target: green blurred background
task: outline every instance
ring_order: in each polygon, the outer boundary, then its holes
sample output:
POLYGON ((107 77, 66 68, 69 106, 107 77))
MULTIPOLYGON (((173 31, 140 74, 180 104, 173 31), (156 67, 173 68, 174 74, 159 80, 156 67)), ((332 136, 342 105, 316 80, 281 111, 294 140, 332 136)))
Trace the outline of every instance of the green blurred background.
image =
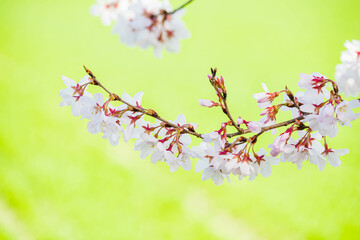
MULTIPOLYGON (((89 67, 107 87, 120 94, 125 91, 132 95, 141 90, 146 93, 142 105, 152 107, 169 120, 174 120, 179 113, 184 113, 189 121, 200 123, 199 132, 213 131, 225 117, 215 109, 203 109, 196 103, 199 98, 216 99, 206 77, 210 67, 217 67, 227 82, 230 110, 246 119, 258 119, 259 110, 251 97, 253 93, 261 91, 260 82, 266 82, 271 91, 283 88, 285 84, 297 91, 298 73, 318 71, 332 78, 346 39, 360 39, 359 16, 360 0, 341 0, 321 1, 317 0, 287 1, 278 0, 234 1, 197 0, 188 7, 184 20, 193 37, 181 42, 180 54, 163 53, 163 59, 156 59, 151 50, 132 49, 120 44, 117 36, 111 34, 111 28, 103 26, 99 19, 89 15, 89 8, 94 1, 80 1, 0 0, 0 124, 0 239, 354 239, 360 236, 359 204, 360 190, 359 184, 360 150, 357 138, 360 132, 360 122, 355 122, 351 128, 345 127, 331 143, 334 148, 350 148, 350 154, 342 158, 342 166, 335 168, 328 166, 322 173, 313 165, 305 164, 301 171, 296 170, 296 166, 288 163, 274 167, 272 176, 267 179, 259 177, 255 182, 233 180, 218 187, 210 181, 202 182, 198 173, 180 170, 171 174, 166 165, 154 165, 148 160, 141 160, 133 150, 133 142, 114 147, 100 137, 89 134, 86 129, 86 122, 73 118, 69 108, 60 108, 59 89, 64 88, 61 78, 61 74, 77 80, 84 76, 83 64, 89 67)), ((270 133, 261 142, 265 146, 271 142, 272 137, 270 133)), ((173 7, 180 5, 183 0, 172 0, 173 7)))

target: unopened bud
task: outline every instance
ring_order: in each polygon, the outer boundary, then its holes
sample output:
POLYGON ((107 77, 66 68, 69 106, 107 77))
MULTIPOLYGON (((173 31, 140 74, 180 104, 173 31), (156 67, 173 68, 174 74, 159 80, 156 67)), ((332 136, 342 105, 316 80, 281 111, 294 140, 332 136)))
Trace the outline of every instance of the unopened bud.
POLYGON ((219 103, 217 103, 213 101, 205 99, 199 99, 199 103, 201 106, 210 108, 212 107, 219 106, 219 103))
POLYGON ((292 102, 295 102, 295 98, 293 94, 288 88, 286 85, 285 90, 285 91, 287 95, 292 102))

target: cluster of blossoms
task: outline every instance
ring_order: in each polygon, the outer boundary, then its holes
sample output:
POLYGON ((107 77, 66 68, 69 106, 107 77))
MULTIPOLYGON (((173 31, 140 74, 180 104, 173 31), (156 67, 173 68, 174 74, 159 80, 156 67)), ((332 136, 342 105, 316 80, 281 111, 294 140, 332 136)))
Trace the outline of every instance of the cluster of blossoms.
POLYGON ((344 92, 347 95, 356 97, 360 91, 360 41, 354 40, 352 42, 348 41, 345 42, 345 46, 348 50, 341 52, 341 62, 343 63, 337 65, 336 68, 335 78, 338 84, 340 92, 344 92))
POLYGON ((160 118, 154 110, 148 109, 144 109, 141 105, 141 101, 143 96, 143 92, 139 92, 133 97, 124 92, 121 97, 111 93, 107 99, 100 93, 95 93, 94 96, 86 90, 89 85, 101 85, 91 73, 90 76, 86 76, 77 83, 73 80, 63 76, 63 80, 67 88, 61 90, 60 95, 63 100, 59 106, 71 106, 73 115, 77 117, 88 119, 87 129, 91 134, 103 133, 103 138, 108 139, 111 144, 115 146, 119 143, 119 139, 122 135, 125 142, 131 139, 137 139, 134 149, 140 151, 140 157, 145 158, 150 155, 152 163, 161 162, 165 162, 169 165, 172 172, 177 170, 180 166, 186 170, 191 170, 191 164, 190 157, 195 157, 194 152, 187 147, 191 144, 191 137, 186 133, 193 133, 197 126, 195 123, 187 123, 184 115, 179 115, 175 121, 165 121, 160 118), (152 123, 145 120, 146 116, 156 117, 156 122, 152 123), (110 103, 114 101, 120 101, 125 104, 115 107, 110 103))
POLYGON ((318 166, 319 170, 324 170, 328 158, 329 164, 336 167, 340 165, 339 156, 343 155, 347 153, 347 149, 337 150, 332 149, 327 145, 326 138, 332 138, 336 136, 338 132, 338 125, 343 126, 350 126, 350 123, 360 117, 360 113, 355 113, 351 110, 360 106, 359 100, 345 101, 339 94, 337 83, 318 73, 310 74, 300 74, 299 87, 306 90, 303 92, 301 91, 294 94, 288 89, 279 92, 271 93, 264 87, 265 92, 253 95, 257 100, 258 104, 266 109, 260 114, 266 116, 262 119, 265 124, 269 121, 276 124, 276 116, 281 109, 285 111, 291 110, 294 118, 284 125, 292 124, 287 130, 275 138, 274 142, 269 146, 271 149, 270 154, 274 157, 280 155, 280 159, 283 163, 287 161, 297 164, 298 169, 302 169, 302 163, 308 159, 310 163, 318 166), (279 104, 271 104, 282 92, 285 93, 283 101, 279 104), (327 89, 331 86, 331 90, 327 89))
POLYGON ((173 10, 168 0, 158 1, 160 0, 97 0, 96 4, 92 6, 90 11, 92 15, 100 17, 104 25, 110 25, 115 22, 113 30, 114 33, 119 35, 121 41, 128 46, 140 46, 143 50, 153 45, 155 57, 161 57, 163 48, 170 52, 179 52, 181 39, 189 38, 190 34, 186 28, 184 23, 181 19, 185 12, 184 7, 193 0, 186 3, 178 9, 173 10))
POLYGON ((259 115, 263 117, 257 121, 250 121, 242 116, 233 117, 229 110, 227 99, 227 91, 224 78, 217 76, 217 69, 213 69, 208 79, 216 94, 216 100, 199 99, 199 105, 209 108, 217 107, 227 116, 227 121, 220 123, 220 127, 213 132, 201 134, 196 131, 198 125, 194 123, 188 123, 183 115, 179 115, 175 121, 168 121, 163 118, 155 111, 141 105, 143 93, 139 92, 133 97, 124 92, 121 97, 107 90, 96 78, 91 71, 85 68, 88 75, 78 82, 63 76, 64 82, 67 88, 60 91, 62 99, 60 106, 71 106, 73 116, 88 119, 88 131, 93 134, 102 133, 104 138, 109 140, 112 145, 117 145, 122 135, 125 142, 131 139, 136 139, 135 150, 140 152, 140 157, 146 159, 149 155, 152 163, 165 162, 169 167, 171 172, 177 171, 179 167, 189 171, 192 167, 192 159, 199 159, 195 166, 197 172, 202 171, 202 180, 212 179, 215 184, 220 185, 226 179, 230 180, 230 175, 235 175, 239 179, 247 178, 253 181, 259 174, 264 177, 270 176, 272 172, 272 166, 284 161, 296 164, 298 169, 302 168, 304 161, 317 165, 320 171, 325 169, 327 162, 334 167, 340 166, 341 162, 339 157, 348 153, 348 149, 333 149, 328 144, 328 139, 333 138, 337 135, 341 126, 350 126, 351 122, 359 118, 360 113, 355 113, 354 109, 360 107, 360 99, 350 100, 344 100, 340 93, 338 83, 319 73, 305 74, 300 74, 298 85, 304 90, 294 93, 286 87, 281 91, 270 92, 265 84, 261 84, 264 91, 253 95, 262 111, 259 115), (285 126, 288 128, 276 136, 273 143, 269 145, 269 154, 265 149, 257 147, 258 137, 271 130, 275 135, 277 129, 285 126), (290 120, 283 122, 277 122, 278 114, 289 110, 293 115, 290 120), (92 94, 86 91, 89 85, 98 86, 107 93, 107 97, 100 93, 92 94), (198 146, 191 147, 191 136, 202 140, 198 146), (123 104, 115 107, 112 103, 117 101, 123 104))

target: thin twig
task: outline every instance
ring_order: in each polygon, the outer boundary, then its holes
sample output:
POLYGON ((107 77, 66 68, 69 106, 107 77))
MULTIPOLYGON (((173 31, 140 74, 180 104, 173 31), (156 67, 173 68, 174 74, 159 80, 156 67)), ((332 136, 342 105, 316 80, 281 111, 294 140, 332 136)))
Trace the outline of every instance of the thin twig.
POLYGON ((239 127, 239 125, 235 122, 230 113, 227 103, 226 99, 223 99, 224 104, 225 108, 226 114, 232 123, 233 126, 240 132, 244 132, 245 130, 239 127))
POLYGON ((215 69, 211 69, 212 75, 211 79, 210 80, 211 85, 213 86, 217 94, 221 99, 225 108, 221 107, 223 111, 227 116, 231 122, 234 127, 240 132, 242 132, 245 130, 241 128, 240 128, 238 124, 236 123, 232 117, 227 104, 227 96, 226 92, 224 93, 221 92, 216 84, 216 79, 217 68, 213 68, 215 69))
POLYGON ((185 8, 185 7, 194 1, 195 0, 190 0, 186 2, 182 5, 176 9, 166 14, 170 15, 175 13, 181 9, 185 8))
POLYGON ((295 97, 291 91, 289 90, 287 86, 285 86, 285 92, 290 100, 298 110, 299 112, 303 114, 304 112, 301 111, 300 107, 297 103, 295 99, 295 97))

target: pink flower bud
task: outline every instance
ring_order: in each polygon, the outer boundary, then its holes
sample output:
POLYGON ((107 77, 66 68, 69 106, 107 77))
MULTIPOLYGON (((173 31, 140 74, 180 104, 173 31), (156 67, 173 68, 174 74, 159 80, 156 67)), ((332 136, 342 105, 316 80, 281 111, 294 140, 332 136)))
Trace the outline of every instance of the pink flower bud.
POLYGON ((246 125, 251 132, 256 133, 260 133, 261 131, 261 123, 254 121, 250 121, 252 122, 247 122, 246 125))
POLYGON ((244 121, 240 116, 237 120, 237 124, 240 125, 244 123, 244 121))
POLYGON ((212 107, 219 106, 219 104, 210 100, 204 99, 199 99, 199 104, 204 107, 210 107, 208 108, 212 107))

